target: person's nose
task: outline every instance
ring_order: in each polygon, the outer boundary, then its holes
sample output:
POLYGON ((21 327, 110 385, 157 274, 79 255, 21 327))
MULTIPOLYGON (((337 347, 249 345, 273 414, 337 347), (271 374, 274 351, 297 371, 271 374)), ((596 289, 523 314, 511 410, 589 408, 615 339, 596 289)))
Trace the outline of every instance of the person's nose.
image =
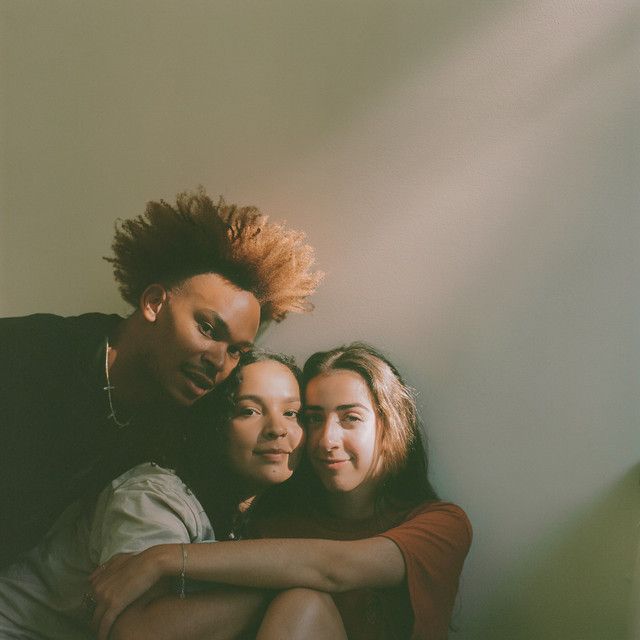
POLYGON ((286 417, 282 415, 274 414, 267 412, 264 416, 265 423, 263 429, 263 433, 266 438, 272 440, 287 436, 288 432, 288 425, 286 417))
POLYGON ((316 447, 324 451, 329 451, 338 447, 340 439, 340 425, 338 420, 334 417, 328 416, 323 423, 318 429, 316 443, 316 447))
POLYGON ((208 367, 214 370, 213 376, 224 369, 227 352, 227 345, 225 342, 212 340, 203 354, 202 358, 208 367))

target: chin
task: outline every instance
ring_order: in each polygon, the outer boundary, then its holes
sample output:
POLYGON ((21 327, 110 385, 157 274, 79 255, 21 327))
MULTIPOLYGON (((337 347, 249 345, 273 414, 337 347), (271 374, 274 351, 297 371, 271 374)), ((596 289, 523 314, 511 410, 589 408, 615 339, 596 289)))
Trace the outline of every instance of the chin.
POLYGON ((209 391, 198 395, 191 394, 188 389, 175 388, 171 389, 167 389, 167 393, 177 405, 184 407, 190 407, 207 395, 208 395, 209 391))
POLYGON ((341 483, 322 481, 322 484, 325 490, 330 493, 336 493, 334 494, 345 493, 351 491, 355 487, 347 486, 341 483))
POLYGON ((281 484, 287 480, 291 477, 291 473, 287 475, 280 475, 276 477, 273 477, 265 481, 266 486, 272 486, 276 485, 281 484))

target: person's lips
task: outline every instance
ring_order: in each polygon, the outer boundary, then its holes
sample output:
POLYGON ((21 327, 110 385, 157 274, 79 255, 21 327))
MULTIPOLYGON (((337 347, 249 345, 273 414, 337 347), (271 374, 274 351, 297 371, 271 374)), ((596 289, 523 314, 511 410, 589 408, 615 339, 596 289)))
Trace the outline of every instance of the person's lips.
POLYGON ((274 447, 270 448, 259 448, 254 450, 253 453, 258 456, 265 460, 277 462, 282 460, 286 458, 291 454, 291 450, 274 447))
POLYGON ((199 390, 203 393, 210 391, 215 385, 215 381, 203 371, 199 369, 187 368, 183 368, 182 371, 186 378, 199 390))
POLYGON ((323 458, 315 458, 314 460, 318 466, 328 469, 333 470, 337 470, 350 461, 350 458, 340 458, 327 457, 323 458))

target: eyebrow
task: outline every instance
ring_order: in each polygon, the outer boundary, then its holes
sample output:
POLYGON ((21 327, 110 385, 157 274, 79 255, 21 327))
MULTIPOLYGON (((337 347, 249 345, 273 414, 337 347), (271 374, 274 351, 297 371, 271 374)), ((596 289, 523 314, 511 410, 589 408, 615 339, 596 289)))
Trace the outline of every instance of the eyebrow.
MULTIPOLYGON (((370 413, 372 413, 370 409, 364 405, 360 403, 353 403, 349 404, 345 404, 337 406, 336 409, 338 411, 342 411, 349 410, 355 408, 360 408, 370 413)), ((323 407, 316 405, 306 405, 306 411, 324 411, 323 407)))
MULTIPOLYGON (((236 398, 236 402, 244 400, 252 400, 259 403, 263 403, 264 399, 260 396, 252 394, 244 394, 236 398)), ((291 397, 283 400, 284 403, 291 403, 300 402, 300 397, 291 397)))

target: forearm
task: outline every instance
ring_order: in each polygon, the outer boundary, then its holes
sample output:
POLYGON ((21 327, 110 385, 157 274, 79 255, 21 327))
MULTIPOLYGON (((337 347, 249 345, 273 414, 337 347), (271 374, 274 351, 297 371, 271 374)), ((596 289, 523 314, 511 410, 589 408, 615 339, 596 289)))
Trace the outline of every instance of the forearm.
MULTIPOLYGON (((265 539, 203 545, 187 545, 186 573, 190 578, 234 585, 270 589, 282 589, 301 587, 331 592, 336 592, 365 587, 387 587, 399 584, 404 577, 404 563, 401 552, 393 542, 385 538, 378 537, 355 541, 339 541, 312 539, 265 539)), ((181 573, 183 558, 180 545, 161 545, 146 551, 149 563, 164 576, 177 576, 181 573)))
POLYGON ((235 640, 250 632, 254 632, 261 620, 270 597, 267 592, 251 589, 220 588, 215 590, 190 595, 184 599, 174 596, 164 596, 146 603, 139 601, 133 604, 121 614, 114 625, 110 638, 116 640, 235 640))

